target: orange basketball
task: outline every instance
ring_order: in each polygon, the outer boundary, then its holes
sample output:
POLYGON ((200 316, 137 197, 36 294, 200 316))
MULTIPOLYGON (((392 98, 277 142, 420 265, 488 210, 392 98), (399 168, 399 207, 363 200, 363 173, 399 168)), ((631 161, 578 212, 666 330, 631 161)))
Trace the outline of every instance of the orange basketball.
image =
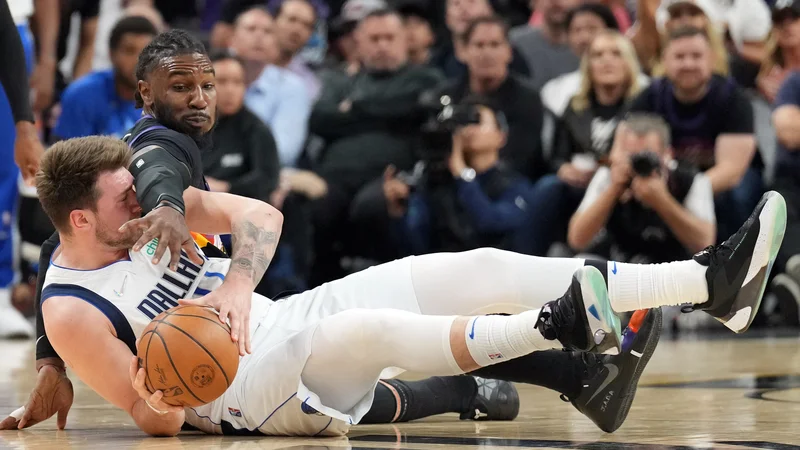
POLYGON ((142 333, 138 346, 139 365, 146 370, 145 386, 152 392, 162 390, 164 394, 163 401, 171 405, 194 407, 209 403, 222 395, 232 383, 238 369, 239 359, 238 347, 231 339, 229 326, 220 322, 218 313, 212 308, 192 306, 177 306, 166 311, 154 318, 142 333))

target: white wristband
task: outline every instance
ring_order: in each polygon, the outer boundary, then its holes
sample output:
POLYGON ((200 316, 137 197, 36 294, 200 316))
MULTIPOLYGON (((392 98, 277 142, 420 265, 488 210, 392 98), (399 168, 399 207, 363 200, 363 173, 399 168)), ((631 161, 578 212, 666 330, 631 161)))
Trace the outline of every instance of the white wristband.
POLYGON ((148 400, 144 399, 146 400, 144 400, 147 406, 156 413, 161 416, 165 415, 169 413, 169 411, 162 411, 157 409, 150 404, 148 400))

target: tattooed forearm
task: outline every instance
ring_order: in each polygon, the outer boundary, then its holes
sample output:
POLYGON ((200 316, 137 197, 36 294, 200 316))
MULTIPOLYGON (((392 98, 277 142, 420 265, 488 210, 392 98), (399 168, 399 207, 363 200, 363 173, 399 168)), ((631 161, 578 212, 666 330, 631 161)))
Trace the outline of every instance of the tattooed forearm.
POLYGON ((273 225, 266 214, 257 220, 251 217, 245 217, 232 224, 232 259, 230 272, 237 273, 249 277, 254 284, 258 284, 268 267, 275 252, 279 237, 280 230, 272 230, 273 225))

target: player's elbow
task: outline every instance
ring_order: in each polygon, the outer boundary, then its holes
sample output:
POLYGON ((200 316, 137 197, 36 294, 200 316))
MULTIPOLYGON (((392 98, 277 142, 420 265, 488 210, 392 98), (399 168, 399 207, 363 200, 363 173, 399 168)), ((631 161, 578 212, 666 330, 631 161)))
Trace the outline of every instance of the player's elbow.
POLYGON ((140 421, 134 418, 141 430, 148 435, 154 437, 173 437, 178 435, 181 431, 184 420, 184 414, 182 411, 179 413, 171 413, 162 417, 150 418, 140 421))

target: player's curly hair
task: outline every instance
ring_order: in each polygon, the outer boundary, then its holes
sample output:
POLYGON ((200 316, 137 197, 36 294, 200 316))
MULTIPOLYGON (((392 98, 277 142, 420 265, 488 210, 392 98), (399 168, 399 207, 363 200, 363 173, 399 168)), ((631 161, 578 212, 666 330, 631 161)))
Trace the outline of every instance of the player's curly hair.
MULTIPOLYGON (((178 56, 197 53, 207 55, 206 47, 200 41, 184 30, 174 29, 159 34, 144 48, 139 56, 135 73, 137 80, 145 80, 164 58, 176 57, 178 56)), ((136 108, 143 108, 143 100, 137 89, 135 93, 136 108)))

